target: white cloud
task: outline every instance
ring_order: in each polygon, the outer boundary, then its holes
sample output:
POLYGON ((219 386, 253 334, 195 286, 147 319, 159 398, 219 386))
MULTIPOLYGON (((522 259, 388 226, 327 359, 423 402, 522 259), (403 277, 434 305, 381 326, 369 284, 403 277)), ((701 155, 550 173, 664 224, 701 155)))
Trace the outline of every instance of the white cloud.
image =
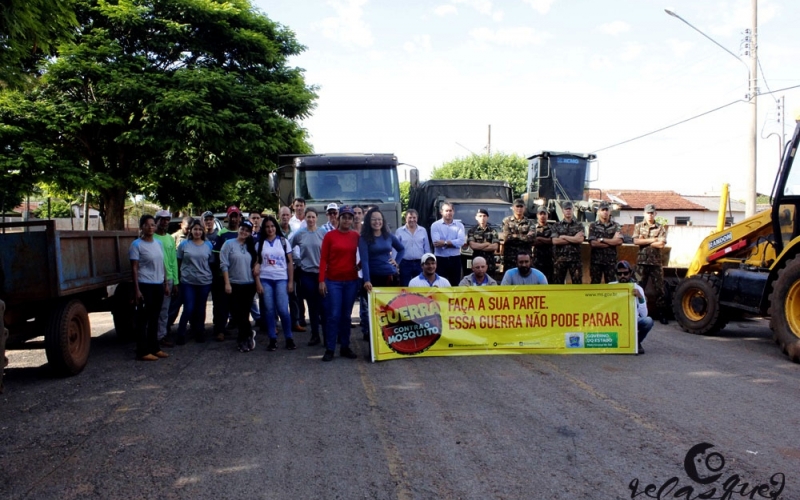
POLYGON ((686 54, 696 45, 692 42, 685 41, 674 39, 669 39, 667 42, 672 50, 676 57, 682 58, 686 54))
POLYGON ((494 30, 485 27, 472 30, 470 34, 474 40, 486 43, 504 46, 513 46, 540 45, 551 35, 541 32, 537 32, 531 28, 525 27, 506 28, 494 30))
POLYGON ((322 32, 325 37, 347 45, 354 45, 360 47, 370 47, 373 43, 373 37, 369 25, 362 19, 363 11, 362 7, 369 0, 346 0, 344 1, 330 0, 326 2, 335 10, 336 16, 323 19, 317 26, 322 32))
MULTIPOLYGON (((707 30, 711 35, 720 36, 735 36, 751 26, 752 5, 750 0, 738 0, 732 8, 726 9, 721 16, 717 12, 714 17, 710 17, 716 21, 711 23, 707 30)), ((762 0, 758 5, 757 13, 759 27, 767 23, 777 15, 778 8, 773 2, 766 0, 762 0)))
POLYGON ((603 24, 598 28, 600 32, 606 34, 614 36, 618 35, 622 33, 630 30, 631 26, 623 21, 614 21, 612 22, 603 24))
POLYGON ((429 52, 432 48, 431 44, 430 35, 424 34, 426 35, 417 35, 413 36, 411 41, 404 43, 403 47, 406 52, 410 53, 421 52, 419 51, 429 52))
POLYGON ((550 9, 555 0, 524 0, 524 3, 529 4, 533 9, 537 11, 541 14, 546 14, 550 9))
POLYGON ((457 9, 454 5, 448 4, 438 6, 433 10, 436 15, 441 17, 452 14, 457 14, 457 9))
POLYGON ((644 45, 637 42, 633 42, 627 44, 624 48, 620 56, 623 61, 631 61, 637 58, 642 53, 644 49, 644 45))
POLYGON ((612 67, 611 60, 606 56, 596 55, 591 58, 590 67, 593 70, 597 70, 608 69, 612 67))
POLYGON ((491 1, 487 0, 450 0, 454 5, 463 4, 471 7, 479 13, 486 16, 490 17, 495 21, 501 21, 503 17, 503 11, 494 9, 494 6, 491 1))

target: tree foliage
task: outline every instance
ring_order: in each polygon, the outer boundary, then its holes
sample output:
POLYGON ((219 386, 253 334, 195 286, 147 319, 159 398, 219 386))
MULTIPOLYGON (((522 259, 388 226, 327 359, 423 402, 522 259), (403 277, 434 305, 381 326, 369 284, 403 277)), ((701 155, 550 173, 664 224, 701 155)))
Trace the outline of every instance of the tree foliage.
POLYGON ((32 179, 50 176, 60 184, 80 182, 83 188, 98 193, 105 228, 122 228, 125 198, 130 194, 141 194, 164 205, 179 208, 191 204, 197 207, 223 206, 249 194, 242 186, 255 186, 272 169, 280 153, 311 151, 298 120, 309 115, 316 97, 315 88, 305 84, 302 69, 287 66, 287 58, 304 50, 290 30, 270 20, 245 0, 134 0, 115 3, 105 0, 75 0, 80 31, 72 44, 61 44, 58 57, 47 66, 41 85, 16 100, 15 104, 0 112, 8 114, 17 128, 6 133, 0 121, 0 163, 7 167, 13 160, 12 149, 21 154, 32 179), (53 168, 47 156, 61 158, 61 168, 53 168))
POLYGON ((44 58, 53 54, 56 46, 61 42, 68 40, 74 32, 77 22, 73 9, 72 0, 4 0, 0 4, 0 85, 12 88, 20 88, 32 83, 39 70, 39 65, 44 58))
POLYGON ((403 213, 408 209, 410 192, 410 181, 404 181, 399 184, 401 204, 401 209, 403 213))
POLYGON ((52 200, 48 211, 48 202, 41 203, 32 213, 37 219, 47 219, 49 210, 49 218, 68 218, 72 216, 72 208, 68 202, 60 200, 52 200))
POLYGON ((492 180, 507 180, 512 188, 515 196, 521 196, 525 191, 525 186, 527 175, 527 161, 524 157, 514 154, 494 153, 490 155, 472 155, 465 157, 460 157, 445 163, 432 170, 431 179, 469 179, 492 180))

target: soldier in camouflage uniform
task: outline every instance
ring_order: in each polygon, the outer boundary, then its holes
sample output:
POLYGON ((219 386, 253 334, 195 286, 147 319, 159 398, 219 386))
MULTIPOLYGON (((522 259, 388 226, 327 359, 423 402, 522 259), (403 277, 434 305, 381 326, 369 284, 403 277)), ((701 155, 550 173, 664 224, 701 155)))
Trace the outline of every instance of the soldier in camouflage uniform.
POLYGON ((469 230, 467 236, 467 244, 473 251, 473 259, 476 257, 482 257, 486 260, 488 268, 487 273, 493 277, 496 270, 495 252, 499 249, 499 237, 497 232, 488 222, 489 217, 487 209, 478 209, 475 219, 479 224, 469 230))
POLYGON ((554 246, 554 284, 565 284, 566 275, 570 274, 572 284, 582 284, 581 245, 585 237, 583 224, 573 219, 573 204, 568 201, 562 203, 562 209, 564 213, 564 219, 554 225, 554 237, 552 241, 554 246))
POLYGON ((664 290, 664 279, 662 265, 662 249, 666 244, 666 228, 655 221, 656 209, 653 204, 647 204, 644 210, 644 221, 635 225, 633 240, 634 244, 640 247, 637 260, 637 267, 641 277, 640 284, 644 290, 652 279, 652 287, 655 294, 655 308, 663 324, 669 323, 665 315, 664 290))
POLYGON ((517 254, 520 249, 527 249, 529 252, 531 248, 531 230, 534 225, 532 221, 524 216, 524 201, 521 199, 515 199, 513 206, 514 214, 503 219, 502 224, 503 254, 504 272, 517 266, 516 259, 517 254))
POLYGON ((610 219, 610 204, 606 201, 600 201, 598 208, 598 220, 589 225, 588 234, 588 239, 591 249, 590 274, 592 284, 600 284, 605 277, 605 283, 617 281, 616 267, 617 263, 617 249, 623 242, 619 224, 610 219))
POLYGON ((533 261, 533 266, 544 274, 549 283, 553 283, 553 272, 554 268, 553 259, 553 245, 552 241, 553 235, 553 226, 548 221, 548 214, 547 209, 543 206, 539 206, 537 213, 537 225, 532 229, 534 250, 533 261))

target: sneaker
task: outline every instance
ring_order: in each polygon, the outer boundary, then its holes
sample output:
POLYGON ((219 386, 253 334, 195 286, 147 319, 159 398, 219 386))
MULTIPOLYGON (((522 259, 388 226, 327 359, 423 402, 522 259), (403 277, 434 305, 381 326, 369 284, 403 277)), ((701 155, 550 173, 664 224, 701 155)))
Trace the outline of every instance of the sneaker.
POLYGON ((215 340, 218 342, 223 342, 225 339, 225 334, 222 332, 221 332, 216 335, 215 340))
POLYGON ((304 327, 299 324, 295 324, 292 328, 292 331, 295 332, 305 332, 306 330, 304 327))
POLYGON ((249 350, 254 350, 256 346, 255 336, 255 332, 253 332, 247 342, 247 346, 249 350))
POLYGON ((350 359, 355 359, 358 357, 356 353, 352 351, 349 347, 342 347, 344 348, 340 348, 340 357, 342 357, 350 359))
POLYGON ((321 339, 319 335, 318 334, 316 335, 312 335, 307 345, 310 346, 315 346, 321 344, 321 339))
POLYGON ((158 357, 152 354, 146 354, 148 355, 141 356, 136 358, 137 360, 142 361, 155 361, 159 359, 158 357))
POLYGON ((334 356, 334 351, 330 350, 326 350, 322 358, 323 363, 324 362, 328 362, 333 360, 334 356))
POLYGON ((161 350, 153 354, 159 358, 168 358, 169 356, 170 355, 165 352, 161 350))
POLYGON ((293 350, 297 349, 297 347, 293 339, 294 338, 289 338, 287 339, 286 340, 286 349, 289 350, 293 350))
POLYGON ((277 340, 275 339, 270 339, 269 343, 267 347, 267 351, 276 351, 277 349, 277 340))
POLYGON ((245 353, 250 351, 247 341, 239 341, 237 345, 239 352, 245 353))
POLYGON ((645 351, 642 346, 640 342, 638 345, 638 354, 645 354, 645 351))

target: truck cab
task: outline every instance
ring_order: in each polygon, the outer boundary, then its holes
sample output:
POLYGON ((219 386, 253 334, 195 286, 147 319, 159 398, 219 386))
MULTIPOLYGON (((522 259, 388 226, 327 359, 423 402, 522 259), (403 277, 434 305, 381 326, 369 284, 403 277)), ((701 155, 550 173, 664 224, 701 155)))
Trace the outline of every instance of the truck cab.
POLYGON ((392 231, 399 227, 401 215, 401 202, 397 169, 398 161, 394 154, 367 154, 349 153, 341 154, 290 155, 281 157, 281 165, 277 171, 270 174, 270 186, 273 192, 278 195, 281 205, 290 206, 295 197, 305 198, 307 206, 316 208, 323 215, 326 207, 330 202, 340 205, 371 205, 379 207, 392 231))
POLYGON ((596 155, 570 152, 541 151, 528 158, 526 192, 523 198, 526 203, 525 217, 535 219, 538 206, 543 205, 548 209, 548 220, 561 220, 563 213, 561 209, 561 201, 572 201, 575 207, 574 213, 577 220, 593 221, 595 210, 591 202, 584 202, 584 190, 589 182, 597 180, 598 166, 596 155))

